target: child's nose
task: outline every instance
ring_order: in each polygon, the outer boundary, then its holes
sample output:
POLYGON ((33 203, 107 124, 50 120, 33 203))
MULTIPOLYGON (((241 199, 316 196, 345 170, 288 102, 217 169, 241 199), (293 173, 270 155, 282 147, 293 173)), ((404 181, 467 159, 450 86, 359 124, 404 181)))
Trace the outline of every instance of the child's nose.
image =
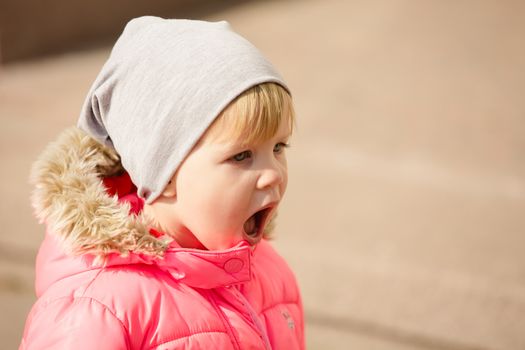
POLYGON ((268 167, 262 170, 257 182, 257 189, 265 189, 271 187, 278 186, 282 184, 285 178, 285 169, 283 169, 278 166, 274 166, 272 167, 268 167))

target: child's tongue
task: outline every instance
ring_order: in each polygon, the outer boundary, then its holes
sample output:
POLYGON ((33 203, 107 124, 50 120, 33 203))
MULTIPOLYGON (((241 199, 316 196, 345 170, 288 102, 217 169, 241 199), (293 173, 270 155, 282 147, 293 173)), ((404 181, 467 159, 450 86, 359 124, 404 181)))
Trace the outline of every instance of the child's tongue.
POLYGON ((244 231, 247 233, 245 234, 251 235, 256 233, 256 221, 255 214, 254 214, 245 222, 244 227, 244 231))

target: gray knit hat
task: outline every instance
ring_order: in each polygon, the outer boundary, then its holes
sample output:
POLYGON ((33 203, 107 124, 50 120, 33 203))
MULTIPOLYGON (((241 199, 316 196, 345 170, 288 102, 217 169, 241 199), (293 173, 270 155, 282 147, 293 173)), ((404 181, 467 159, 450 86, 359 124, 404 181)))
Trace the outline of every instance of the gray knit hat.
POLYGON ((169 19, 148 16, 134 19, 129 22, 113 48, 109 58, 96 79, 88 94, 79 117, 78 126, 100 142, 115 149, 121 158, 122 164, 138 189, 138 195, 150 203, 159 196, 181 163, 217 116, 230 102, 247 89, 264 82, 275 82, 287 88, 280 75, 253 45, 232 30, 227 22, 206 22, 202 21, 169 19))

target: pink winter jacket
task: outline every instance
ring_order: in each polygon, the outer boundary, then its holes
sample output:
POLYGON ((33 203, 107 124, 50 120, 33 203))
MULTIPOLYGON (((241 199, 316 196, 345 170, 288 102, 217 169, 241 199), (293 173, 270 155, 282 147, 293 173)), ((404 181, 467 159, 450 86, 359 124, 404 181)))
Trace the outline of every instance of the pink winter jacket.
POLYGON ((148 230, 145 220, 140 213, 141 202, 133 193, 134 188, 123 174, 118 156, 76 128, 72 128, 62 134, 56 142, 48 147, 33 167, 32 178, 35 188, 32 200, 37 214, 47 225, 47 233, 38 254, 36 269, 36 291, 38 299, 28 316, 20 349, 287 349, 304 349, 304 326, 301 299, 293 273, 267 241, 263 240, 254 250, 244 242, 226 251, 208 251, 182 248, 154 231, 148 230))

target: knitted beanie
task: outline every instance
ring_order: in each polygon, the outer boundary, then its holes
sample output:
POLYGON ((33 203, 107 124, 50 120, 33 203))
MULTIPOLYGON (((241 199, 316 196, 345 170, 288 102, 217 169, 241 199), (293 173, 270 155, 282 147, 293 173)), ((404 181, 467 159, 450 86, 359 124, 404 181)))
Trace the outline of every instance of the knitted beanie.
POLYGON ((182 162, 210 125, 225 107, 244 91, 260 83, 273 82, 287 88, 281 76, 253 45, 232 30, 227 22, 210 22, 191 20, 165 19, 157 17, 147 16, 131 20, 115 44, 107 61, 90 89, 82 108, 77 126, 102 143, 113 148, 120 155, 122 164, 138 189, 138 195, 149 204, 159 196, 182 162))

